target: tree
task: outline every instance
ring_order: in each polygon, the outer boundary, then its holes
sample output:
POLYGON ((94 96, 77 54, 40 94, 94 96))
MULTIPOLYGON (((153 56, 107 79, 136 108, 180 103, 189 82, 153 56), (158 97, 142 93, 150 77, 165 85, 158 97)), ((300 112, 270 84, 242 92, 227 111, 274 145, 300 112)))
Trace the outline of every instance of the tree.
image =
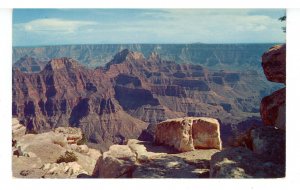
MULTIPOLYGON (((283 16, 278 19, 282 22, 285 22, 286 20, 286 15, 283 16)), ((286 27, 282 27, 283 32, 286 33, 286 27)))

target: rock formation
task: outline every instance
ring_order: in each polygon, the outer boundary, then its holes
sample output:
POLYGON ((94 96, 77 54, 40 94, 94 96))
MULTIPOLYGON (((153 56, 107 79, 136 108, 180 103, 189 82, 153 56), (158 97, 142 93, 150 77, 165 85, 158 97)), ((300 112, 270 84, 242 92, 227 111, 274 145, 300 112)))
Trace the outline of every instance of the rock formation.
POLYGON ((40 71, 44 69, 49 60, 48 58, 39 58, 31 57, 27 55, 25 55, 22 57, 17 61, 13 64, 13 68, 16 69, 18 69, 23 72, 34 73, 40 72, 40 71))
POLYGON ((268 162, 262 159, 257 155, 250 150, 246 148, 240 147, 235 148, 230 148, 222 151, 215 154, 211 157, 210 166, 210 177, 213 178, 269 178, 280 177, 284 176, 284 166, 280 165, 273 162, 268 162))
POLYGON ((168 145, 173 147, 177 150, 181 152, 191 151, 197 148, 207 148, 222 149, 222 145, 220 137, 220 127, 219 122, 215 119, 211 118, 199 117, 187 117, 181 118, 167 120, 158 124, 156 128, 155 135, 155 143, 168 145))
POLYGON ((25 56, 33 57, 36 59, 51 59, 61 57, 70 57, 89 67, 103 66, 113 58, 115 54, 125 49, 129 49, 131 51, 135 51, 143 53, 146 57, 150 57, 152 52, 157 52, 162 59, 179 63, 183 63, 200 64, 215 70, 218 69, 230 69, 234 68, 239 70, 260 69, 261 54, 267 50, 273 44, 207 44, 196 43, 192 44, 107 44, 73 45, 43 46, 45 47, 13 47, 13 64, 25 56))
POLYGON ((176 152, 175 150, 165 146, 160 146, 154 145, 150 142, 139 141, 134 139, 129 139, 126 145, 112 145, 107 152, 104 152, 102 157, 100 157, 95 168, 93 176, 100 178, 207 178, 209 173, 209 162, 211 155, 219 151, 215 149, 201 150, 197 150, 181 153, 176 152))
POLYGON ((263 98, 261 102, 261 113, 262 119, 265 125, 268 126, 274 126, 278 128, 285 129, 285 125, 286 121, 285 119, 286 101, 286 88, 281 89, 274 92, 270 95, 263 98))
POLYGON ((282 45, 278 45, 274 46, 264 53, 262 57, 262 66, 265 74, 268 80, 272 82, 283 83, 285 84, 286 82, 286 45, 284 44, 282 45))
MULTIPOLYGON (((73 141, 69 142, 67 137, 74 136, 82 138, 81 134, 81 130, 77 129, 70 130, 70 128, 65 128, 61 127, 56 130, 45 133, 37 134, 22 134, 18 133, 18 138, 14 137, 12 164, 13 174, 14 177, 23 178, 75 178, 80 174, 92 175, 96 162, 101 155, 99 151, 89 148, 85 145, 76 145, 73 141), (60 160, 67 152, 71 152, 74 156, 74 161, 65 159, 64 162, 57 163, 59 158, 60 160)), ((17 119, 13 118, 13 126, 17 123, 17 119)), ((18 128, 25 128, 23 125, 18 128)), ((13 135, 16 132, 13 128, 13 135)))
MULTIPOLYGON (((263 121, 265 125, 280 128, 285 130, 285 122, 286 96, 286 92, 285 87, 281 89, 274 92, 270 95, 263 98, 261 102, 260 112, 263 121)), ((278 45, 273 47, 269 49, 269 51, 264 54, 262 58, 262 65, 267 78, 269 80, 273 82, 284 83, 285 85, 286 77, 286 48, 285 44, 283 45, 278 45)))
MULTIPOLYGON (((244 141, 244 143, 236 143, 241 145, 244 144, 247 148, 243 147, 231 148, 224 150, 213 155, 210 164, 210 177, 215 178, 262 178, 285 177, 285 150, 286 145, 285 130, 286 126, 285 119, 285 103, 286 99, 285 94, 285 88, 282 88, 265 97, 262 99, 260 108, 261 116, 265 126, 257 126, 252 128, 248 133, 244 134, 240 140, 244 141)), ((262 56, 262 65, 267 78, 271 81, 276 82, 285 83, 285 74, 286 66, 285 53, 286 55, 285 45, 279 45, 271 48, 262 56)))
POLYGON ((72 58, 59 58, 51 60, 40 73, 24 73, 19 70, 13 70, 13 116, 17 117, 27 128, 28 133, 46 132, 59 126, 68 126, 81 128, 90 145, 98 149, 107 150, 111 144, 121 144, 130 138, 137 138, 142 134, 151 135, 147 129, 166 119, 188 116, 196 117, 201 116, 213 117, 222 121, 222 125, 230 125, 228 132, 222 138, 226 138, 231 132, 231 127, 259 115, 258 113, 259 99, 268 92, 269 84, 264 81, 257 72, 249 72, 210 71, 199 65, 185 64, 177 64, 171 61, 162 60, 157 54, 153 53, 148 59, 140 53, 124 50, 115 56, 106 66, 93 69, 86 68, 72 58))

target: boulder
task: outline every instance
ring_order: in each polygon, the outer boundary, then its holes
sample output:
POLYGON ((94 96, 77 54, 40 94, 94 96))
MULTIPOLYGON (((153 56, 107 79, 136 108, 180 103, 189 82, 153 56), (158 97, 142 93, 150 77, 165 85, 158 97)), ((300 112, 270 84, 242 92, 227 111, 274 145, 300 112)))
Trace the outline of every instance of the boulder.
POLYGON ((192 151, 196 148, 211 148, 222 149, 222 145, 220 137, 220 127, 219 123, 216 119, 203 117, 186 117, 184 118, 170 119, 160 123, 156 126, 155 137, 155 144, 162 144, 174 147, 177 150, 181 152, 192 151))
POLYGON ((264 53, 262 57, 262 66, 265 74, 268 80, 274 82, 282 83, 286 83, 286 46, 285 44, 283 45, 278 45, 274 46, 264 53))
POLYGON ((151 150, 149 150, 149 147, 153 146, 150 144, 152 143, 140 141, 135 139, 129 139, 127 143, 127 145, 136 156, 136 157, 139 162, 146 162, 154 158, 155 157, 162 155, 165 155, 166 150, 165 150, 162 152, 153 152, 154 151, 153 148, 151 152, 151 150), (147 149, 148 146, 148 150, 147 149))
POLYGON ((285 177, 285 170, 283 165, 277 164, 273 162, 264 161, 258 156, 250 150, 246 148, 240 147, 235 148, 229 148, 221 151, 215 154, 211 157, 210 166, 210 177, 213 178, 266 178, 285 177))
POLYGON ((220 136, 220 125, 218 121, 218 120, 212 118, 202 117, 200 118, 195 118, 193 119, 192 130, 192 135, 193 139, 194 147, 198 149, 198 148, 213 149, 217 149, 221 150, 222 148, 222 144, 220 136))
POLYGON ((127 177, 131 174, 135 167, 136 157, 136 156, 127 145, 112 145, 107 152, 104 152, 102 157, 99 160, 96 166, 97 167, 96 174, 94 171, 94 175, 100 178, 112 178, 127 177))
POLYGON ((68 144, 77 144, 78 141, 82 139, 82 132, 80 128, 68 127, 59 127, 54 130, 55 134, 56 133, 62 134, 67 138, 68 144))
POLYGON ((284 129, 286 128, 286 87, 281 89, 274 92, 270 95, 263 98, 261 102, 260 111, 261 116, 265 126, 273 126, 277 128, 284 129))
POLYGON ((252 130, 251 131, 251 136, 252 146, 253 152, 259 155, 264 158, 264 160, 268 161, 277 162, 275 163, 285 164, 285 138, 285 131, 280 129, 278 129, 271 127, 258 127, 252 130))
POLYGON ((74 152, 78 160, 76 161, 82 168, 85 171, 89 174, 91 175, 93 172, 98 159, 101 157, 101 153, 97 150, 93 149, 89 149, 88 152, 89 153, 84 153, 74 152))
POLYGON ((16 146, 19 152, 20 157, 21 156, 25 156, 29 154, 33 155, 34 154, 41 159, 42 163, 56 162, 56 161, 65 151, 65 146, 67 143, 66 138, 61 134, 57 134, 53 132, 46 132, 48 133, 36 134, 38 135, 30 134, 25 135, 17 142, 16 146))
POLYGON ((89 149, 87 145, 82 145, 72 144, 71 143, 70 148, 75 151, 83 154, 87 154, 89 151, 89 149))

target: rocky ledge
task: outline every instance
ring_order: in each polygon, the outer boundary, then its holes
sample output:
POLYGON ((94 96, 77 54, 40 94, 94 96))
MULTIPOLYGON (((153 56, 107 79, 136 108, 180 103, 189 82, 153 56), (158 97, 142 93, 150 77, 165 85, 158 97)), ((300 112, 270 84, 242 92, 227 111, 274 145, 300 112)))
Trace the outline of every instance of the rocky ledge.
POLYGON ((126 145, 112 145, 107 152, 104 152, 102 157, 99 158, 93 174, 94 177, 103 178, 209 178, 209 162, 213 154, 219 151, 218 149, 197 150, 181 153, 167 146, 157 146, 150 142, 139 141, 134 139, 129 139, 126 145))
POLYGON ((80 129, 67 127, 60 127, 50 132, 38 134, 25 134, 26 129, 23 125, 19 123, 17 119, 13 119, 13 132, 12 162, 13 176, 19 178, 75 178, 81 175, 91 175, 94 169, 96 162, 101 155, 99 151, 94 149, 88 148, 87 145, 80 143, 83 137, 80 129))

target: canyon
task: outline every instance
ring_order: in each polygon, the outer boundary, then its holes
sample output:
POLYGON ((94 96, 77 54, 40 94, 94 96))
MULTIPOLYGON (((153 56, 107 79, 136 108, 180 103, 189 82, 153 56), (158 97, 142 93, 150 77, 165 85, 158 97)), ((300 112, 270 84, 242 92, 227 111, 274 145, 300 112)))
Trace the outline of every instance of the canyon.
MULTIPOLYGON (((12 146, 13 176, 20 178, 277 178, 285 176, 285 116, 285 86, 266 82, 260 72, 246 71, 212 70, 198 64, 181 64, 163 59, 154 51, 147 58, 141 53, 125 49, 116 54, 106 65, 93 68, 88 68, 74 59, 65 57, 50 59, 40 72, 30 70, 22 71, 16 66, 13 70, 13 107, 12 146)), ((278 45, 267 50, 262 57, 262 70, 269 81, 285 84, 286 76, 285 45, 278 45)), ((30 57, 26 63, 36 63, 30 57)))
MULTIPOLYGON (((23 67, 32 63, 44 66, 40 72, 33 72, 29 69, 23 72, 16 63, 13 72, 13 116, 18 118, 26 127, 28 133, 35 133, 46 132, 60 126, 68 126, 81 128, 87 139, 89 146, 104 151, 108 149, 111 144, 123 144, 127 139, 136 138, 143 140, 153 140, 154 130, 156 124, 167 119, 189 116, 199 117, 203 116, 217 118, 221 125, 221 137, 225 146, 235 134, 245 130, 252 125, 261 125, 259 107, 261 98, 278 88, 278 85, 268 82, 260 71, 244 69, 250 65, 244 63, 244 68, 237 71, 212 69, 206 64, 180 64, 163 58, 155 51, 150 53, 148 57, 140 52, 125 49, 115 54, 107 64, 93 68, 88 67, 72 58, 65 57, 57 58, 22 58, 24 64, 18 64, 23 67), (44 64, 44 60, 49 60, 44 64)), ((19 52, 31 52, 30 48, 25 50, 19 52)))
MULTIPOLYGON (((260 66, 262 54, 275 44, 226 44, 211 44, 193 43, 191 44, 93 44, 45 46, 31 47, 13 47, 13 63, 20 62, 24 62, 26 58, 31 57, 37 61, 35 62, 41 62, 55 58, 66 57, 72 58, 84 65, 88 67, 94 68, 98 66, 103 66, 113 58, 115 54, 125 49, 140 52, 146 57, 150 56, 152 52, 158 53, 163 60, 172 61, 180 64, 184 63, 189 64, 200 64, 210 69, 218 69, 233 70, 237 71, 242 70, 251 70, 262 71, 260 66)), ((31 70, 27 68, 27 69, 22 70, 31 70)))

